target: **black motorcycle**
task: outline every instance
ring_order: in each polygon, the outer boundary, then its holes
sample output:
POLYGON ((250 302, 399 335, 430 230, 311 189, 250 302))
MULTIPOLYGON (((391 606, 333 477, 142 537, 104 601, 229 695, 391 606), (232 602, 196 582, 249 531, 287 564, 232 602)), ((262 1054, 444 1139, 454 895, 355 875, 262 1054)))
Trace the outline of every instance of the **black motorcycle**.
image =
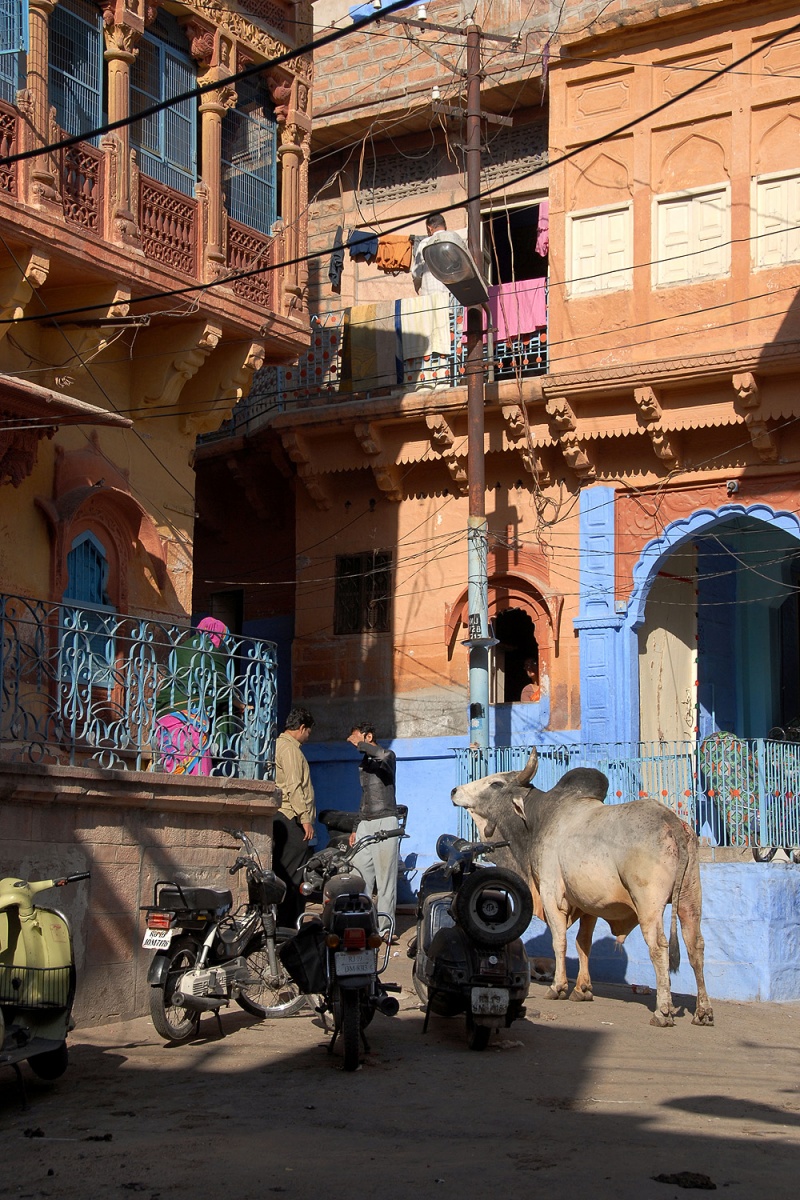
POLYGON ((172 1042, 186 1041, 196 1035, 202 1012, 214 1012, 219 1022, 219 1010, 234 1000, 245 1012, 261 1018, 290 1016, 308 1004, 278 958, 278 947, 296 931, 277 927, 276 908, 285 895, 286 884, 270 870, 264 870, 257 851, 248 836, 240 830, 224 830, 241 843, 242 849, 228 873, 232 875, 245 868, 248 894, 248 902, 232 914, 233 900, 231 891, 162 881, 155 883, 153 904, 145 907, 147 928, 142 947, 156 950, 148 972, 151 1017, 158 1034, 172 1042))
POLYGON ((480 865, 476 859, 508 844, 504 842, 469 842, 447 833, 437 839, 436 852, 441 861, 424 872, 418 895, 416 936, 408 947, 408 956, 414 959, 413 976, 415 987, 426 1008, 423 1032, 427 1031, 430 1013, 446 1016, 465 1014, 469 1049, 479 1051, 487 1046, 491 1033, 526 1015, 524 1005, 530 982, 530 966, 521 939, 533 916, 533 903, 529 887, 518 874, 501 867, 480 865))
POLYGON ((379 977, 388 964, 390 940, 394 930, 394 921, 388 913, 389 933, 385 939, 378 930, 378 917, 363 878, 353 867, 353 859, 362 848, 390 838, 404 836, 402 828, 384 830, 360 839, 351 847, 347 841, 334 842, 308 860, 301 889, 304 895, 322 899, 322 914, 307 916, 296 935, 278 949, 281 961, 304 994, 319 996, 317 1009, 323 1015, 330 1013, 333 1019, 333 1035, 327 1050, 332 1053, 338 1037, 342 1035, 345 1071, 354 1071, 359 1065, 359 1043, 370 1053, 365 1031, 377 1010, 387 1016, 397 1015, 399 1004, 388 992, 400 992, 400 986, 382 982, 379 977))

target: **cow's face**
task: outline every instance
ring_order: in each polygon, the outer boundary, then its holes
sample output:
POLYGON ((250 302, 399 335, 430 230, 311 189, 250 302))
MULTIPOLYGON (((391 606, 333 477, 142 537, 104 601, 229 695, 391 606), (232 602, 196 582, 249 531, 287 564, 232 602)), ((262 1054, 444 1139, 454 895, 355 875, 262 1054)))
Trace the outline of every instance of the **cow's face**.
POLYGON ((514 813, 524 821, 524 806, 522 802, 522 790, 517 786, 518 772, 504 772, 455 787, 451 793, 452 803, 456 806, 466 808, 470 813, 478 829, 482 839, 491 838, 496 830, 499 822, 504 825, 509 814, 514 813))

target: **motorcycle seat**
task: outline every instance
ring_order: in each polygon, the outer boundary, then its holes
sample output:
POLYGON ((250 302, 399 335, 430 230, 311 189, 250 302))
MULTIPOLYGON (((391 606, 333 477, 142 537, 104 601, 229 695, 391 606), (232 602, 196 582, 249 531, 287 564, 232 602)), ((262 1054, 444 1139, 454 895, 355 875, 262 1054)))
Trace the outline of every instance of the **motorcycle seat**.
POLYGON ((158 907, 175 910, 201 911, 208 910, 216 911, 230 909, 233 903, 232 893, 228 890, 200 887, 186 886, 179 889, 175 886, 169 885, 161 888, 158 894, 158 907))

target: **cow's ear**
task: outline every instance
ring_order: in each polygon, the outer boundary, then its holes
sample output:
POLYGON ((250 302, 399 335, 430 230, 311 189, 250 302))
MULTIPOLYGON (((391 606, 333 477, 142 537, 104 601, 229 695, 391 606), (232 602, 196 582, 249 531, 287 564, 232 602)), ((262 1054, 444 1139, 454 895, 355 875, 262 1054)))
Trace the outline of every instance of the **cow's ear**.
POLYGON ((527 820, 525 810, 524 801, 521 796, 515 795, 513 799, 513 806, 520 816, 525 824, 527 824, 527 820))

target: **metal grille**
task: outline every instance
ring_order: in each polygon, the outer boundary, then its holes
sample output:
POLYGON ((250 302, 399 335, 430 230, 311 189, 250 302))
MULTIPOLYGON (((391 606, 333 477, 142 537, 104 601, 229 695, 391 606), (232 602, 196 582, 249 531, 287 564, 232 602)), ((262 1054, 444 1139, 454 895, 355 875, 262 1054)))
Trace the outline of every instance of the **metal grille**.
POLYGON ((75 601, 97 605, 108 605, 108 598, 105 590, 108 572, 108 564, 103 545, 91 534, 86 534, 77 540, 67 556, 68 581, 65 597, 75 601))
POLYGON ((50 99, 56 110, 56 117, 61 128, 71 135, 78 135, 101 124, 102 116, 102 17, 95 5, 85 0, 60 0, 49 19, 49 79, 50 99))
POLYGON ((71 984, 71 967, 44 968, 24 967, 0 965, 0 1000, 3 1004, 27 1008, 63 1008, 68 1004, 71 984))
POLYGON ((268 234, 277 216, 276 198, 277 144, 275 116, 266 89, 242 80, 238 86, 238 104, 224 116, 222 127, 222 184, 227 210, 231 219, 268 234))
POLYGON ((366 632, 385 632, 389 631, 391 574, 391 553, 387 551, 372 551, 351 555, 337 556, 336 567, 334 625, 334 634, 346 634, 366 632))
POLYGON ((27 14, 27 2, 23 3, 19 0, 0 0, 0 98, 13 104, 20 84, 19 80, 20 52, 26 48, 28 23, 27 14))
MULTIPOLYGON (((139 153, 140 167, 143 173, 174 189, 189 195, 193 194, 196 177, 196 98, 188 98, 131 125, 131 141, 139 153)), ((166 98, 180 94, 196 86, 196 75, 191 59, 172 48, 181 36, 177 22, 174 29, 162 13, 154 28, 160 37, 148 31, 140 42, 138 55, 131 69, 131 109, 134 114, 166 98)))

